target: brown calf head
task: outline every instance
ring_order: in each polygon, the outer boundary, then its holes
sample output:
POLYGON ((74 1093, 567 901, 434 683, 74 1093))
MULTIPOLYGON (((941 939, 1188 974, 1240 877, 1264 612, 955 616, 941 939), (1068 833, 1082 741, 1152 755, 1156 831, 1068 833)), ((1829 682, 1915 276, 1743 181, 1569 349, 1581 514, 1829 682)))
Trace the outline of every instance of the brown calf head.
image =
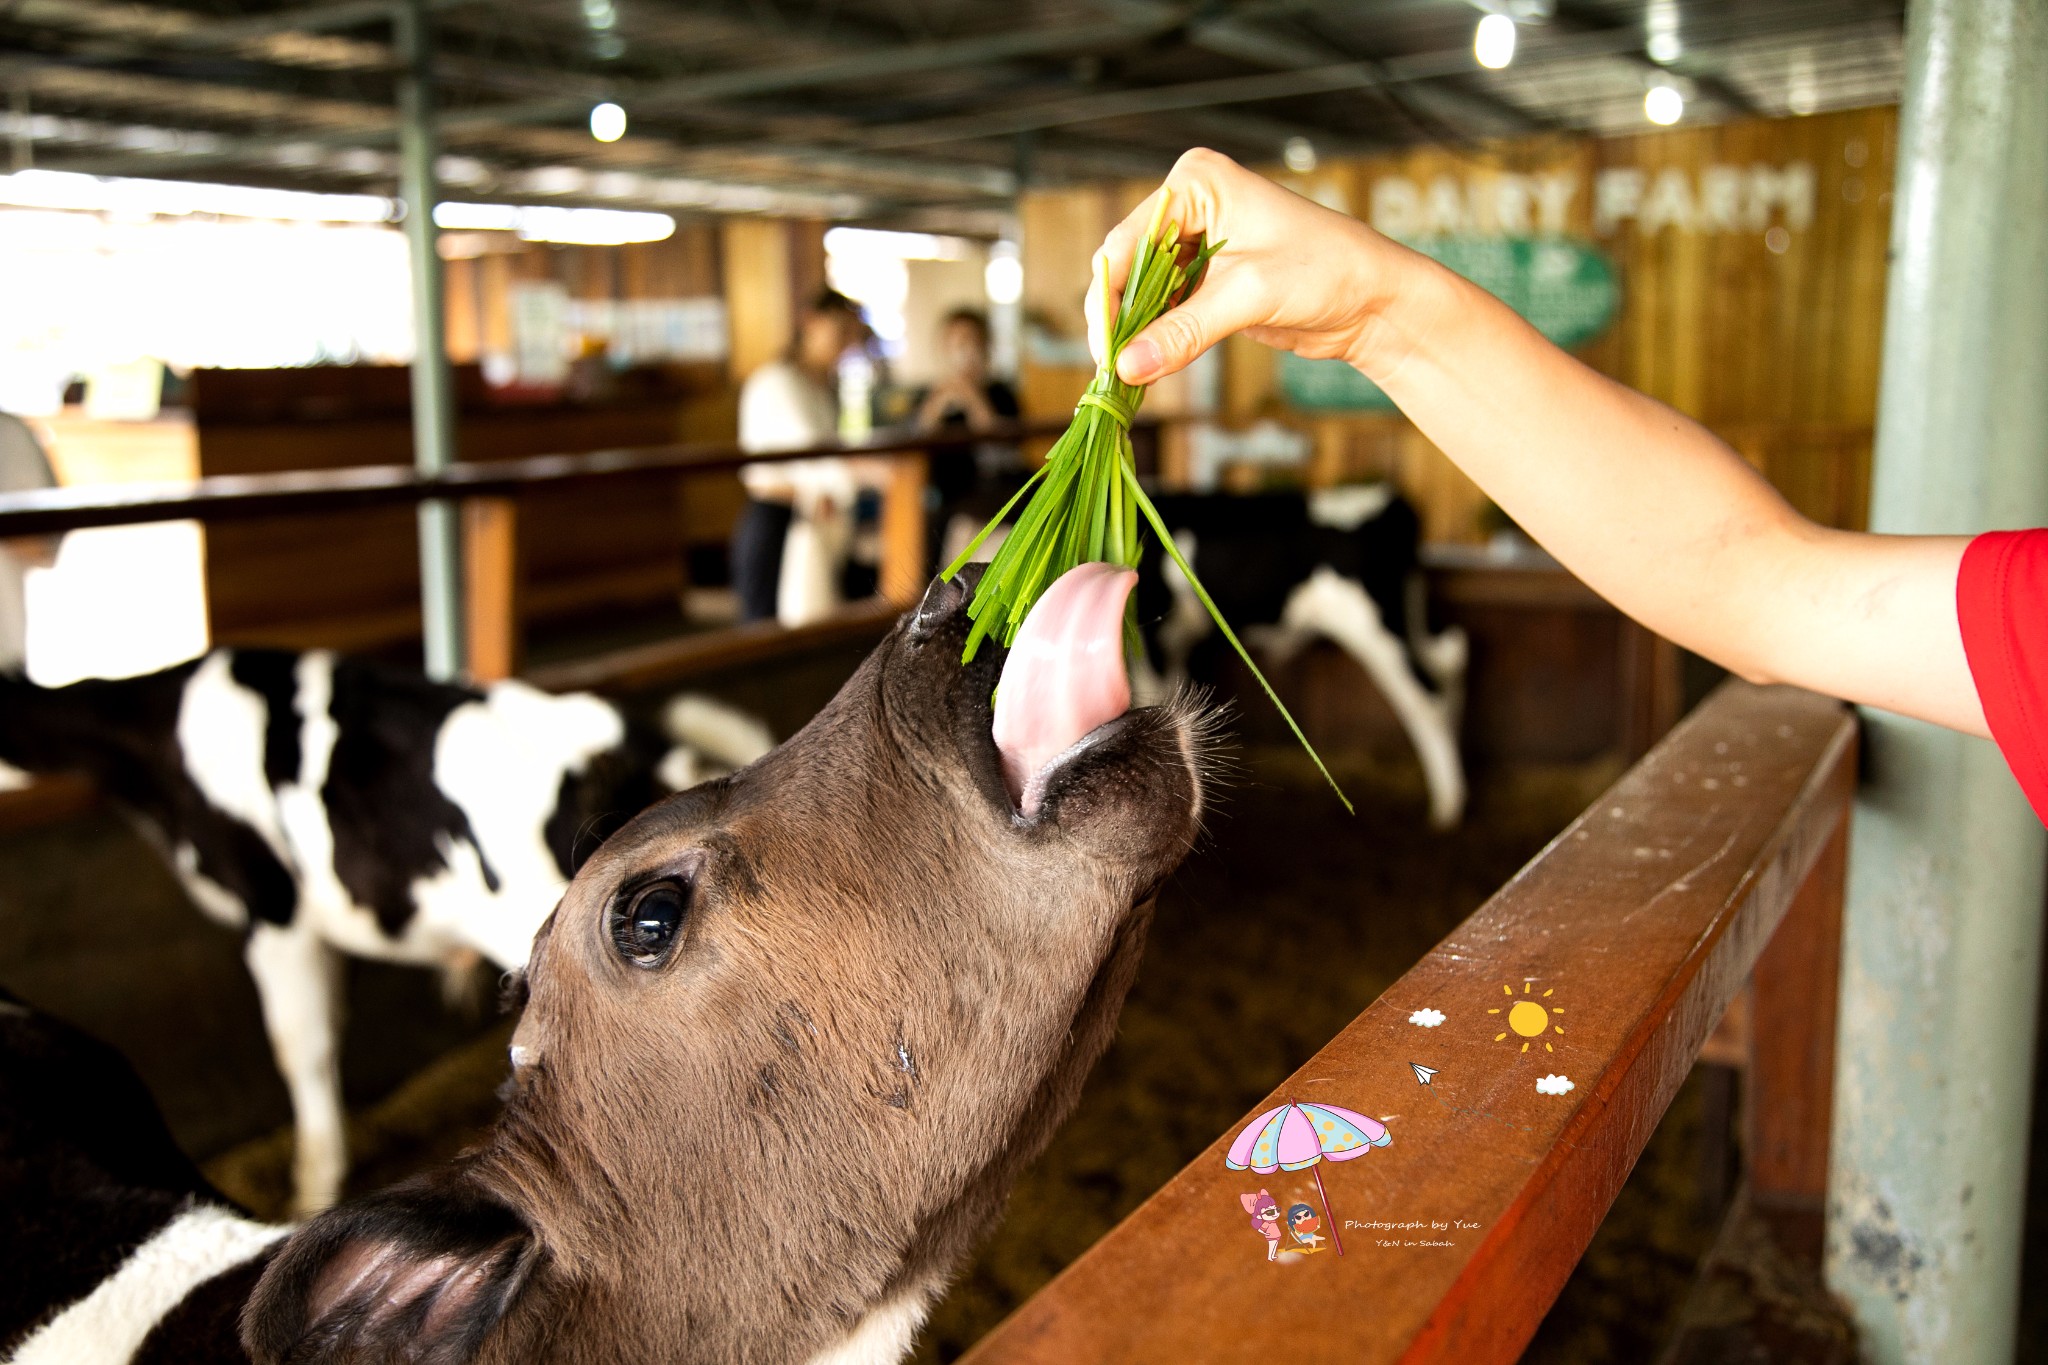
POLYGON ((1202 717, 1190 706, 1134 711, 1098 729, 1060 761, 1031 820, 1015 813, 989 730, 1001 650, 960 665, 969 581, 935 586, 808 727, 751 768, 655 805, 619 832, 582 868, 535 946, 509 1104, 486 1144, 446 1171, 326 1214, 296 1234, 266 1275, 243 1320, 256 1360, 803 1362, 834 1346, 859 1348, 844 1359, 895 1359, 933 1296, 997 1213, 1018 1168, 1042 1148, 1107 1041, 1137 960, 1154 890, 1190 847, 1201 809, 1202 717))

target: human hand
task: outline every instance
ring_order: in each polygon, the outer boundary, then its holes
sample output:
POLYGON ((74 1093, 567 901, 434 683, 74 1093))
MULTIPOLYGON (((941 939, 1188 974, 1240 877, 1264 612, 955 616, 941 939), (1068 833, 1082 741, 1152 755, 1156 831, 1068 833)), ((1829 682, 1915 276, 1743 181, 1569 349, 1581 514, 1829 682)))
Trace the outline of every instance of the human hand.
MULTIPOLYGON (((1178 370, 1233 332, 1309 358, 1341 358, 1368 370, 1389 360, 1375 353, 1376 321, 1402 268, 1414 256, 1359 221, 1316 204, 1208 149, 1193 149, 1182 156, 1162 186, 1173 195, 1166 217, 1178 220, 1184 241, 1202 235, 1223 245, 1208 263, 1206 277, 1187 301, 1159 318, 1125 346, 1118 360, 1118 376, 1128 383, 1145 384, 1178 370)), ((1155 191, 1109 234, 1098 254, 1097 269, 1106 275, 1112 309, 1128 275, 1137 244, 1150 223, 1160 192, 1155 191)), ((1090 342, 1107 334, 1099 291, 1089 292, 1090 342)))

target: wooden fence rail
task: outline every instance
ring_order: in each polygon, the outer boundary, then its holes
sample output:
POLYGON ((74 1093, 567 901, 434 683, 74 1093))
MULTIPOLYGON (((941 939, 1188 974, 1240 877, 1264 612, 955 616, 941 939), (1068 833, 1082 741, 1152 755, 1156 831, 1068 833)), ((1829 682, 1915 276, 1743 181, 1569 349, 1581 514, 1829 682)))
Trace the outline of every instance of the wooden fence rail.
POLYGON ((735 470, 745 465, 839 456, 910 456, 991 441, 1019 441, 1055 430, 1044 424, 1013 424, 975 435, 932 434, 755 454, 731 444, 683 444, 546 455, 504 460, 461 462, 433 475, 399 464, 265 474, 216 475, 183 482, 122 484, 0 493, 0 539, 48 534, 82 528, 188 519, 212 522, 401 505, 433 500, 512 495, 547 486, 657 472, 699 474, 735 470))
POLYGON ((399 464, 268 474, 210 476, 187 482, 66 488, 0 494, 0 539, 98 527, 188 519, 214 523, 400 506, 444 498, 462 507, 465 659, 473 681, 495 681, 520 671, 521 571, 518 549, 519 495, 572 484, 665 472, 685 476, 735 470, 747 464, 827 457, 881 457, 893 467, 883 498, 879 595, 875 601, 854 604, 825 621, 792 632, 767 624, 712 631, 540 670, 543 685, 591 687, 649 685, 788 650, 881 633, 898 610, 915 602, 928 573, 925 502, 929 456, 986 441, 1019 441, 1058 433, 1065 424, 1011 424, 985 433, 935 433, 769 453, 750 453, 734 445, 674 445, 458 463, 433 475, 399 464))
POLYGON ((977 1365, 1204 1362, 1509 1362, 1523 1350, 1584 1250, 1717 1021, 1754 973, 1755 1058, 1749 1070, 1751 1181, 1758 1197, 1816 1206, 1825 1182, 1842 880, 1856 732, 1845 708, 1803 691, 1730 683, 1714 694, 1475 914, 1234 1128, 982 1342, 967 1359, 977 1365), (1224 1165, 1232 1137, 1259 1112, 1292 1101, 1333 1104, 1385 1119, 1391 1142, 1345 1162, 1264 1176, 1224 1165), (1318 1173, 1345 1250, 1269 1260, 1239 1198, 1265 1188, 1283 1211, 1298 1201, 1319 1207, 1318 1173))

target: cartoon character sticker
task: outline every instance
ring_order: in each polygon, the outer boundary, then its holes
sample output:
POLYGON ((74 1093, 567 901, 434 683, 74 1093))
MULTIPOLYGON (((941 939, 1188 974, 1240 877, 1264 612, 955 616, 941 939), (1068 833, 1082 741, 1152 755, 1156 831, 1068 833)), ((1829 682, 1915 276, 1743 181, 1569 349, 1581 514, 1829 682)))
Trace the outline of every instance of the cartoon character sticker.
POLYGON ((1262 1189, 1255 1194, 1242 1194, 1239 1199, 1250 1216, 1252 1229, 1267 1241, 1267 1260, 1275 1260, 1280 1250, 1281 1238, 1280 1213, 1277 1203, 1266 1190, 1262 1189))
POLYGON ((1289 1231, 1296 1244, 1296 1249, 1304 1253, 1313 1253, 1324 1249, 1322 1245, 1324 1239, 1317 1232, 1320 1222, 1313 1207, 1306 1203, 1297 1203, 1289 1207, 1287 1215, 1289 1231))
MULTIPOLYGON (((1323 1162, 1348 1162, 1392 1142, 1385 1122, 1333 1104, 1291 1101, 1257 1115, 1238 1135, 1224 1158, 1228 1169, 1250 1169, 1258 1173, 1310 1171, 1327 1217, 1331 1206, 1320 1169, 1323 1162)), ((1269 1204, 1276 1221, 1279 1207, 1263 1189, 1256 1195, 1239 1195, 1247 1212, 1253 1215, 1255 1228, 1268 1240, 1268 1260, 1276 1259, 1280 1251, 1277 1220, 1270 1231, 1261 1225, 1260 1215, 1269 1204)), ((1318 1222, 1312 1221, 1305 1230, 1309 1237, 1295 1236, 1289 1252, 1312 1247, 1322 1239, 1313 1235, 1318 1222)), ((1341 1258, 1345 1251, 1334 1221, 1330 1230, 1334 1249, 1341 1258)), ((1313 1207, 1296 1205, 1307 1210, 1314 1220, 1313 1207)))

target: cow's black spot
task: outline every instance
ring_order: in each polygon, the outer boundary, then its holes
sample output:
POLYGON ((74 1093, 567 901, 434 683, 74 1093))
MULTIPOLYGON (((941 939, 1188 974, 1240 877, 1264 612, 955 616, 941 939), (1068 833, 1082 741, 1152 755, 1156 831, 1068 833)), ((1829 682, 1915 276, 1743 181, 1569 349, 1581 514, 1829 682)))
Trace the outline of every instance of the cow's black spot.
POLYGON ((355 902, 372 910, 385 933, 398 936, 416 912, 412 885, 447 868, 443 850, 465 841, 476 849, 487 885, 495 891, 500 883, 477 842, 465 813, 440 790, 432 777, 437 735, 456 707, 481 699, 481 692, 365 661, 342 658, 335 662, 330 712, 338 730, 322 795, 334 837, 334 872, 355 902))
POLYGON ((0 989, 10 1008, 0 1011, 0 1207, 6 1210, 6 1234, 0 1237, 0 1358, 64 1307, 87 1294, 194 1199, 220 1199, 173 1141, 148 1092, 115 1050, 60 1022, 34 1012, 0 989))
POLYGON ((267 650, 236 650, 230 656, 230 673, 237 683, 262 697, 266 708, 264 764, 266 777, 272 789, 299 779, 302 764, 301 723, 297 695, 297 654, 267 650))
POLYGON ((201 1283, 154 1326, 132 1359, 131 1365, 239 1365, 249 1359, 239 1337, 239 1316, 273 1254, 268 1251, 201 1283))
POLYGON ((555 806, 544 827, 544 838, 564 879, 572 877, 578 868, 612 834, 663 794, 654 780, 654 770, 666 745, 652 730, 629 724, 625 742, 619 748, 596 755, 579 770, 564 772, 555 806))
MULTIPOLYGON (((1165 525, 1176 533, 1191 532, 1195 540, 1194 568, 1224 618, 1241 634, 1247 627, 1278 622, 1291 593, 1321 566, 1361 585, 1376 604, 1388 632, 1405 643, 1408 637, 1409 583, 1419 564, 1420 522, 1412 505, 1398 496, 1351 531, 1312 522, 1307 501, 1300 492, 1247 495, 1160 494, 1153 501, 1165 525)), ((1173 603, 1164 572, 1165 556, 1153 554, 1140 561, 1136 612, 1152 663, 1163 664, 1157 629, 1173 603)), ((1213 632, 1194 647, 1188 662, 1192 676, 1211 681, 1229 645, 1213 632)), ((1425 689, 1435 691, 1436 683, 1411 657, 1410 668, 1425 689)))

